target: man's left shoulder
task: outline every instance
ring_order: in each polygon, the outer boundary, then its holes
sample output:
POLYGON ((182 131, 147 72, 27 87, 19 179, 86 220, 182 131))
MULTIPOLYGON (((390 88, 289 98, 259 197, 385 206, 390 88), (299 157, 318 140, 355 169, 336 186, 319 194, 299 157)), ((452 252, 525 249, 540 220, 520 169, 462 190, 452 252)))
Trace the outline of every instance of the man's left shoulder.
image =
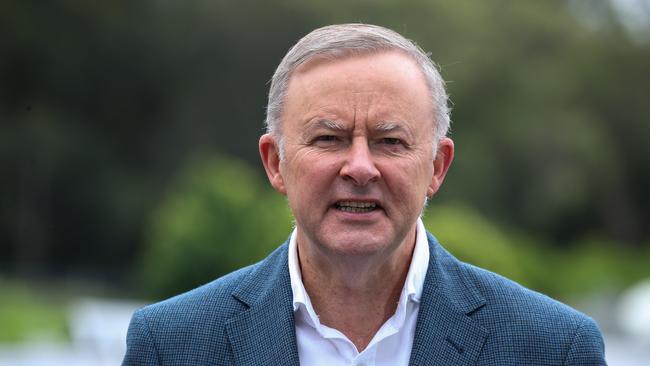
POLYGON ((554 328, 554 332, 563 327, 574 329, 578 326, 594 321, 586 315, 561 302, 543 294, 525 287, 514 281, 495 273, 464 262, 459 262, 465 280, 472 286, 485 298, 486 308, 491 313, 498 313, 496 321, 517 322, 518 324, 547 325, 554 328))
POLYGON ((440 286, 446 287, 451 301, 488 334, 486 340, 484 351, 492 355, 499 354, 499 362, 514 361, 525 364, 559 364, 594 365, 604 364, 604 346, 601 333, 595 321, 588 316, 558 301, 538 292, 534 291, 500 275, 461 261, 449 253, 432 238, 430 241, 434 263, 430 270, 439 271, 438 275, 445 277, 447 283, 440 286))
POLYGON ((492 313, 494 321, 516 322, 520 324, 533 323, 549 324, 556 328, 565 326, 571 328, 591 319, 588 316, 548 296, 525 287, 512 280, 493 272, 459 260, 443 248, 430 233, 429 238, 431 253, 434 263, 430 268, 446 276, 450 283, 449 290, 457 293, 455 299, 472 299, 468 302, 484 304, 480 312, 486 311, 492 313))
MULTIPOLYGON (((488 344, 497 343, 518 342, 526 345, 530 356, 536 353, 551 360, 555 356, 565 364, 598 365, 604 363, 604 345, 600 329, 592 318, 558 301, 492 272, 465 263, 461 263, 466 277, 485 298, 485 306, 471 316, 490 332, 492 338, 497 338, 496 342, 488 340, 488 344)), ((507 352, 508 347, 502 351, 507 352)))

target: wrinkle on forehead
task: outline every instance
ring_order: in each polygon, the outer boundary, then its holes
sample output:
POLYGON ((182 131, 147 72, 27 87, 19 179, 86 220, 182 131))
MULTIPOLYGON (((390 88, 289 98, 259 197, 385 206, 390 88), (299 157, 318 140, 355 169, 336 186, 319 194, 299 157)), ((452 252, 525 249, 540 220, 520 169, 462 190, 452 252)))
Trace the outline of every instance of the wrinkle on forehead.
POLYGON ((314 119, 320 119, 347 123, 351 122, 355 124, 360 123, 376 122, 381 124, 381 130, 386 131, 393 129, 400 123, 413 124, 422 120, 431 120, 431 114, 417 116, 418 112, 413 110, 408 104, 406 98, 386 96, 386 92, 379 91, 353 92, 341 90, 335 90, 325 96, 318 97, 310 95, 309 91, 294 90, 302 97, 299 102, 301 111, 306 112, 302 115, 288 117, 306 124, 314 119))
MULTIPOLYGON (((326 119, 352 125, 385 122, 392 122, 398 124, 406 124, 408 128, 418 130, 421 124, 428 123, 427 129, 433 133, 434 116, 428 87, 424 76, 416 63, 407 56, 386 58, 391 52, 384 52, 365 55, 357 55, 334 60, 328 59, 318 59, 302 65, 294 72, 289 82, 284 122, 298 123, 298 128, 304 128, 311 119, 326 119), (336 77, 344 74, 344 78, 336 77)), ((399 55, 399 51, 391 53, 399 55)))

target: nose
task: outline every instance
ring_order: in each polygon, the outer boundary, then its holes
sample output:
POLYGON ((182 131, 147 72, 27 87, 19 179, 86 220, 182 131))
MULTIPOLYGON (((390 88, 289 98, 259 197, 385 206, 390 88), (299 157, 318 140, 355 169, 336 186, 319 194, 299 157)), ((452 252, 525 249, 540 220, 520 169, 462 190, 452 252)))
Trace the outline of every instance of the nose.
POLYGON ((340 175, 346 180, 348 180, 358 186, 363 186, 378 179, 381 174, 375 165, 368 144, 366 140, 359 138, 352 142, 352 144, 347 152, 344 164, 340 171, 340 175))

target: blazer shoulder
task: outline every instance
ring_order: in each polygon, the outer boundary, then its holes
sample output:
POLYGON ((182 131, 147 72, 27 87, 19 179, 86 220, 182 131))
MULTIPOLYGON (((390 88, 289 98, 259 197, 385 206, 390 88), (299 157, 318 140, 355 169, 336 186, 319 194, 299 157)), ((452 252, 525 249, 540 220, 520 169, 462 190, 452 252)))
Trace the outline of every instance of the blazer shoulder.
POLYGON ((437 240, 434 236, 428 233, 432 262, 429 269, 434 271, 436 276, 442 279, 444 283, 439 285, 445 287, 447 292, 452 292, 454 299, 461 299, 460 303, 470 297, 472 303, 481 305, 469 308, 484 311, 501 312, 503 320, 513 317, 520 321, 528 319, 534 320, 554 320, 569 327, 574 327, 581 323, 587 316, 568 306, 543 294, 527 288, 501 275, 459 260, 446 250, 437 240))
POLYGON ((256 265, 251 265, 225 275, 199 287, 159 302, 143 307, 137 311, 140 315, 148 319, 159 318, 164 321, 167 318, 173 318, 177 320, 190 316, 198 315, 209 310, 213 316, 226 316, 233 311, 241 309, 237 302, 231 295, 234 290, 238 285, 250 272, 254 271, 256 265))
POLYGON ((284 258, 286 258, 286 245, 282 245, 261 262, 245 267, 217 279, 209 283, 187 292, 137 310, 133 315, 127 335, 127 351, 122 365, 155 365, 159 363, 184 364, 232 364, 232 356, 226 333, 227 323, 250 307, 238 293, 242 293, 242 289, 248 289, 250 293, 254 293, 255 287, 274 287, 267 283, 277 281, 272 275, 281 276, 284 258))
POLYGON ((227 319, 248 308, 246 303, 238 299, 237 293, 253 284, 263 285, 274 275, 278 275, 282 266, 283 258, 286 258, 286 243, 278 248, 266 258, 259 262, 242 268, 216 279, 206 284, 184 293, 145 307, 137 311, 141 316, 149 320, 157 320, 168 325, 170 320, 176 325, 181 324, 192 324, 196 322, 204 322, 206 318, 227 319))
POLYGON ((546 320, 554 320, 554 324, 564 324, 572 329, 582 323, 588 316, 553 298, 525 287, 514 281, 495 273, 464 262, 460 262, 464 278, 484 296, 487 304, 497 309, 503 310, 504 314, 518 318, 524 315, 535 314, 546 320))
MULTIPOLYGON (((510 339, 517 339, 528 347, 527 355, 535 355, 549 363, 561 362, 565 365, 604 365, 604 344, 601 332, 596 323, 592 318, 548 296, 527 288, 498 274, 461 262, 462 271, 467 280, 485 297, 485 306, 478 310, 472 316, 491 332, 493 338, 510 339)), ((499 351, 507 355, 509 345, 499 351)))
POLYGON ((491 355, 499 354, 502 360, 516 360, 518 364, 541 364, 596 365, 604 364, 604 347, 601 333, 595 321, 586 315, 558 301, 538 292, 534 291, 500 275, 461 261, 448 252, 430 235, 431 258, 433 262, 429 266, 433 286, 439 287, 438 295, 447 297, 454 306, 464 313, 489 334, 484 349, 485 353, 491 355))
POLYGON ((121 365, 158 365, 167 363, 176 364, 205 364, 209 362, 221 362, 226 360, 228 347, 225 337, 225 321, 234 314, 243 311, 244 306, 230 295, 232 289, 255 268, 251 266, 234 272, 188 292, 137 310, 132 316, 127 335, 127 351, 121 365), (208 343, 212 345, 207 352, 201 353, 195 351, 208 343))

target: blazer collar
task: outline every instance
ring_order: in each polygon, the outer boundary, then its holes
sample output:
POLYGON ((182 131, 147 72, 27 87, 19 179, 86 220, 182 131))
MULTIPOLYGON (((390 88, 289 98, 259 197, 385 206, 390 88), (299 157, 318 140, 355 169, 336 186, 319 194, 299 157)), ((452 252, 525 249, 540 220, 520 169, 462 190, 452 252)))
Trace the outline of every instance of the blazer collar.
POLYGON ((226 322, 226 330, 233 352, 236 365, 299 365, 293 313, 291 287, 288 269, 287 242, 277 249, 266 259, 254 267, 232 294, 238 300, 249 308, 226 322))
MULTIPOLYGON (((489 332, 471 319, 471 314, 485 305, 485 299, 467 278, 460 262, 441 247, 433 235, 427 233, 430 252, 430 258, 421 299, 410 361, 411 365, 443 364, 448 365, 474 365, 479 355, 489 332)), ((286 365, 299 365, 288 263, 288 244, 284 243, 266 259, 252 269, 231 295, 249 308, 226 322, 226 329, 237 365, 279 364, 286 365)))
POLYGON ((430 252, 430 259, 422 297, 418 314, 418 318, 410 361, 410 365, 428 365, 433 364, 456 365, 475 365, 489 331, 476 323, 471 317, 472 313, 485 305, 485 299, 466 277, 464 270, 459 261, 442 248, 433 235, 428 233, 430 252))

